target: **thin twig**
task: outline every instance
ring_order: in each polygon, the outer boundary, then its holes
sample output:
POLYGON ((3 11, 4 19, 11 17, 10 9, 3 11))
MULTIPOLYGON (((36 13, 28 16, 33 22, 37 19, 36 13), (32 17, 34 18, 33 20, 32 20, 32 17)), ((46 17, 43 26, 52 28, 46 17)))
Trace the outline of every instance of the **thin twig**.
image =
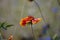
POLYGON ((46 23, 43 15, 40 7, 38 3, 34 0, 34 1, 38 8, 40 12, 40 14, 43 19, 44 23, 46 23))

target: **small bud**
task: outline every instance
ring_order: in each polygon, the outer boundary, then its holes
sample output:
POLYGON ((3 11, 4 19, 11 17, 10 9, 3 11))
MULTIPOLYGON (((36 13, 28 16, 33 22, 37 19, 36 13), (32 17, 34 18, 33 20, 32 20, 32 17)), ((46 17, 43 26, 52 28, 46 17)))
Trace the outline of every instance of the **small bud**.
POLYGON ((9 40, 13 40, 13 36, 11 34, 8 39, 9 40))

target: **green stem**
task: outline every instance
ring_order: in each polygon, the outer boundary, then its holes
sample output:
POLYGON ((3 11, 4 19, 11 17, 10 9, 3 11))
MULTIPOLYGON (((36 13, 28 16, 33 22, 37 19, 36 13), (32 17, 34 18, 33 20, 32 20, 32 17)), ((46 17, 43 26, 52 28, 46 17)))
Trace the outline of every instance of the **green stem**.
POLYGON ((37 40, 35 38, 34 31, 31 23, 31 29, 33 37, 33 40, 37 40))

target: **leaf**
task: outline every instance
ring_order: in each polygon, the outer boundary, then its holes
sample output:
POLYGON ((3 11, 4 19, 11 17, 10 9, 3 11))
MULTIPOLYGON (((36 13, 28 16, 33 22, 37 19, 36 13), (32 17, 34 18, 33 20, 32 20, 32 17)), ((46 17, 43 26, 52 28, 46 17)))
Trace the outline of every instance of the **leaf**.
POLYGON ((8 25, 3 27, 2 28, 6 30, 7 30, 7 28, 12 26, 14 25, 8 25))
POLYGON ((1 27, 1 22, 0 24, 0 29, 1 27))
POLYGON ((2 26, 3 28, 6 22, 5 22, 1 23, 0 29, 2 26))
POLYGON ((7 22, 4 22, 0 24, 0 28, 7 30, 5 27, 6 23, 7 22))
POLYGON ((10 25, 6 24, 6 22, 2 22, 1 24, 0 22, 0 30, 1 28, 7 30, 7 28, 13 26, 12 24, 8 24, 10 25))
POLYGON ((7 28, 5 27, 1 27, 5 30, 7 30, 7 28))
POLYGON ((13 26, 14 25, 7 25, 6 28, 13 26))

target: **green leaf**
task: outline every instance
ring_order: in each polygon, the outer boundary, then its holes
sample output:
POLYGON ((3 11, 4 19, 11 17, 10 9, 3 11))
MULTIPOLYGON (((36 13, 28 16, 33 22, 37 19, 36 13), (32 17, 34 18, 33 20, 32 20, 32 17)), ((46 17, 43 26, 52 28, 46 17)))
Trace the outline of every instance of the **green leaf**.
POLYGON ((0 30, 1 28, 7 30, 7 28, 12 26, 14 25, 10 24, 8 26, 7 22, 4 22, 0 23, 0 30))
POLYGON ((0 29, 2 26, 3 28, 6 22, 5 22, 1 23, 0 29))
POLYGON ((1 27, 5 30, 7 30, 7 28, 5 27, 1 27))
POLYGON ((6 28, 13 26, 14 25, 7 25, 6 28))
POLYGON ((0 23, 0 29, 1 27, 1 21, 0 23))

